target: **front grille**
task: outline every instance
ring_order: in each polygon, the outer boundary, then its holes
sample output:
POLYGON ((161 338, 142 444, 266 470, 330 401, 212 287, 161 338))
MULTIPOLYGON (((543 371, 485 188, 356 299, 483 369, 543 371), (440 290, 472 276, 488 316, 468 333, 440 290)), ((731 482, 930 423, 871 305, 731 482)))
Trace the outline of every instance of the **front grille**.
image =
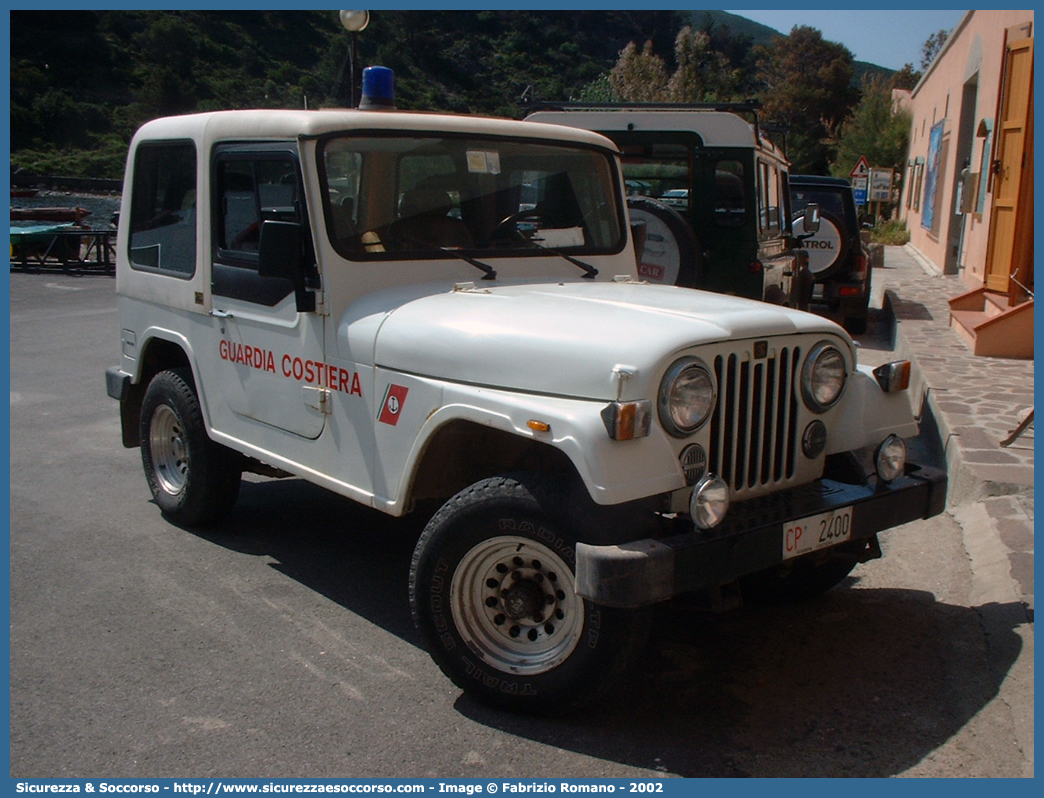
POLYGON ((798 409, 795 390, 801 353, 799 347, 783 347, 755 360, 750 350, 717 356, 713 361, 718 388, 718 403, 710 425, 710 469, 727 482, 735 496, 786 482, 795 476, 798 437, 798 409))

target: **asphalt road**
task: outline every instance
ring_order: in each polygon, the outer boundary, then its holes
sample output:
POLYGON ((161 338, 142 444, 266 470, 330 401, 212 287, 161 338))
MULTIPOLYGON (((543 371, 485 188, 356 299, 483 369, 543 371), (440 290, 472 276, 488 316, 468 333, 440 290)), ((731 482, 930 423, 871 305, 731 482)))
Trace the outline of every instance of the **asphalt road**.
MULTIPOLYGON (((11 775, 19 777, 504 777, 1018 776, 1024 760, 1014 743, 1005 680, 1024 643, 1012 628, 983 634, 983 608, 970 602, 972 577, 959 530, 949 515, 894 530, 884 536, 885 559, 860 566, 843 586, 817 601, 781 607, 749 607, 721 616, 705 615, 679 602, 662 606, 645 665, 610 706, 566 719, 540 720, 493 712, 462 696, 423 651, 408 612, 407 572, 418 525, 392 521, 298 480, 248 482, 229 522, 203 535, 168 524, 151 501, 137 451, 121 448, 116 403, 106 396, 103 369, 118 362, 118 329, 112 278, 11 274, 11 533, 11 775)), ((868 354, 888 347, 870 336, 864 343, 868 354)))

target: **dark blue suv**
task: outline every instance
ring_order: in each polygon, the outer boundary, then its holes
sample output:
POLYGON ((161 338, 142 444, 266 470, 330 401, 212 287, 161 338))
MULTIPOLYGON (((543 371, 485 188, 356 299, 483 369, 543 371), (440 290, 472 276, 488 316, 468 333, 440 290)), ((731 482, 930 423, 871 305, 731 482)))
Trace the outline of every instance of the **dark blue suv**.
POLYGON ((789 184, 795 235, 802 239, 803 246, 809 254, 809 267, 815 279, 811 304, 824 304, 841 315, 843 325, 849 333, 860 334, 866 331, 870 295, 871 263, 868 249, 861 239, 859 221, 852 188, 847 180, 837 178, 791 174, 789 184), (813 236, 802 236, 804 210, 811 202, 820 206, 820 228, 813 236))

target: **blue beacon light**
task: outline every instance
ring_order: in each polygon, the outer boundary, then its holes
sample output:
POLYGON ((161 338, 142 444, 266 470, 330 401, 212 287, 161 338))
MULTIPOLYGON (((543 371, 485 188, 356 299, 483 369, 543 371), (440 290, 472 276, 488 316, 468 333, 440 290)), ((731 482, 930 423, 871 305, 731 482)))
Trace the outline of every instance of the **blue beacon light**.
POLYGON ((359 110, 390 110, 395 108, 394 93, 394 73, 390 68, 379 66, 371 66, 364 69, 362 75, 362 93, 359 110))

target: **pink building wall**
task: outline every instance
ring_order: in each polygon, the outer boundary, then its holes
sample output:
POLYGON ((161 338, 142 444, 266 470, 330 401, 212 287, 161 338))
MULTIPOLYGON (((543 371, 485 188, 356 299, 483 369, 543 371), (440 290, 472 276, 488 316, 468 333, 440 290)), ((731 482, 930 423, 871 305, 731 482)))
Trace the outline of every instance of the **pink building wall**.
POLYGON ((912 93, 910 109, 912 114, 911 139, 900 210, 911 236, 911 245, 945 273, 960 273, 969 289, 983 286, 990 216, 989 167, 995 135, 994 129, 1007 29, 1033 22, 1033 11, 969 11, 950 35, 947 42, 912 93), (931 187, 934 180, 934 201, 926 201, 926 193, 931 187), (969 179, 962 181, 962 170, 967 159, 969 179), (965 200, 963 214, 959 201, 965 200))

